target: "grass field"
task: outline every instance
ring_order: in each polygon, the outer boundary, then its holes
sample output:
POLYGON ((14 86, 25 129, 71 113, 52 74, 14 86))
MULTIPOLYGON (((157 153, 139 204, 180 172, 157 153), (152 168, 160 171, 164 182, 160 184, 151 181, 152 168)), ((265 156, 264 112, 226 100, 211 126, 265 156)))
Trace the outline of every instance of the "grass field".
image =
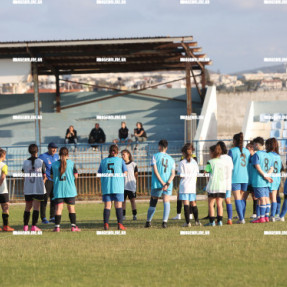
MULTIPOLYGON (((218 227, 193 227, 189 229, 185 229, 181 227, 184 221, 169 221, 168 229, 161 229, 161 223, 163 204, 159 202, 153 223, 153 227, 149 229, 143 228, 145 222, 148 203, 138 203, 138 222, 132 222, 130 205, 127 210, 128 219, 125 223, 128 229, 126 235, 118 236, 100 236, 96 234, 96 230, 102 230, 102 217, 103 205, 98 203, 76 204, 78 225, 82 229, 82 233, 72 233, 69 228, 68 215, 66 208, 62 218, 61 233, 52 233, 53 225, 38 225, 43 228, 43 236, 18 236, 2 232, 0 234, 0 247, 1 262, 0 266, 1 286, 134 286, 286 286, 287 279, 285 267, 287 256, 287 236, 264 236, 264 231, 279 230, 287 230, 285 222, 237 225, 218 227), (186 237, 179 234, 181 230, 199 230, 210 231, 210 235, 204 236, 191 235, 186 237)), ((22 230, 22 218, 24 205, 12 205, 10 209, 10 225, 18 230, 22 230)), ((206 202, 198 202, 200 217, 204 217, 207 212, 206 202)), ((111 215, 111 229, 116 230, 115 211, 111 215)), ((172 202, 170 218, 176 214, 176 203, 172 202)), ((252 202, 249 200, 246 215, 250 217, 252 202)))

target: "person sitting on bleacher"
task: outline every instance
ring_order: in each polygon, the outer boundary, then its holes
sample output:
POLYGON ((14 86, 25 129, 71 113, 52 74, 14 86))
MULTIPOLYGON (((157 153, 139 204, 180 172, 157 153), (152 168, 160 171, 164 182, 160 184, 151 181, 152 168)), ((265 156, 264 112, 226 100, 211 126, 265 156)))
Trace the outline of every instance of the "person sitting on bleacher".
POLYGON ((99 124, 97 122, 95 125, 95 128, 92 129, 90 133, 88 142, 91 144, 96 143, 105 143, 106 139, 106 136, 103 130, 101 129, 99 124))
POLYGON ((66 144, 75 144, 76 146, 77 142, 77 132, 72 125, 66 130, 65 143, 66 144))
POLYGON ((113 142, 116 144, 119 143, 130 143, 131 141, 128 136, 128 131, 129 133, 128 127, 127 129, 126 124, 127 123, 123 122, 121 123, 121 127, 118 132, 119 139, 115 139, 113 142))
POLYGON ((132 134, 132 137, 135 136, 135 140, 137 144, 135 148, 136 151, 138 144, 138 142, 143 142, 147 140, 147 136, 145 131, 141 122, 137 122, 136 126, 138 127, 135 129, 134 130, 134 134, 132 134))

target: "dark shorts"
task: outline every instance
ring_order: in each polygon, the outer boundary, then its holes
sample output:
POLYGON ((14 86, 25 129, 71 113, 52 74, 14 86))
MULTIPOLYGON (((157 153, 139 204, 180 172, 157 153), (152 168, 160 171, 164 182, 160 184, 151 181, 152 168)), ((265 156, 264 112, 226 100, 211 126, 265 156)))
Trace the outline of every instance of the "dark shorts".
POLYGON ((254 193, 254 189, 253 189, 252 185, 248 185, 247 190, 249 192, 254 193))
POLYGON ((54 199, 54 203, 57 205, 60 204, 65 203, 69 205, 75 205, 75 197, 70 197, 72 198, 58 198, 54 199))
POLYGON ((223 198, 224 199, 226 195, 225 193, 208 193, 208 198, 223 198))
POLYGON ((132 198, 136 198, 136 192, 133 192, 128 190, 124 190, 124 199, 125 201, 128 196, 129 200, 134 199, 132 198))
POLYGON ((25 201, 27 201, 27 202, 35 200, 42 201, 45 199, 45 194, 37 195, 29 194, 31 195, 25 195, 25 201))
POLYGON ((5 194, 0 194, 0 202, 1 204, 9 202, 9 194, 7 193, 3 193, 5 194))

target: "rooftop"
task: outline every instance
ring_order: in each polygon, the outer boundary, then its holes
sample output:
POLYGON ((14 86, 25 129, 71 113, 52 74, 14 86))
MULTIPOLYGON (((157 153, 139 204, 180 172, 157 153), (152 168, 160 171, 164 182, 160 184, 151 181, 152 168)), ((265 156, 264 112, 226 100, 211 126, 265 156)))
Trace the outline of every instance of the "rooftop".
POLYGON ((135 72, 158 71, 172 71, 185 70, 187 65, 185 62, 181 62, 180 58, 187 57, 195 59, 190 64, 192 70, 203 70, 204 66, 212 63, 205 54, 199 53, 203 49, 198 47, 198 43, 194 41, 192 36, 182 36, 180 37, 154 37, 132 38, 100 39, 67 40, 45 41, 2 42, 0 42, 0 59, 15 58, 42 58, 42 62, 37 62, 38 71, 38 75, 73 74, 100 73, 135 72), (125 62, 99 61, 97 58, 126 58, 125 62))

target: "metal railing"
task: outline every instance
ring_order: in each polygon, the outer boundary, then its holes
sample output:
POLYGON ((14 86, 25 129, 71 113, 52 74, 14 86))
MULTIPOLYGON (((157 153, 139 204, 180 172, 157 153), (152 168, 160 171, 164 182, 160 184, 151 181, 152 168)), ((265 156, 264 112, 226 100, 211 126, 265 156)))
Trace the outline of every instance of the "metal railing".
MULTIPOLYGON (((79 176, 76 182, 78 197, 82 199, 97 198, 101 195, 101 188, 100 179, 96 176, 101 160, 108 156, 108 151, 111 144, 99 144, 98 146, 85 144, 69 145, 58 145, 59 149, 63 146, 69 147, 69 158, 74 161, 79 172, 79 176)), ((139 175, 137 183, 137 192, 139 196, 148 196, 150 192, 151 180, 151 172, 152 172, 150 164, 152 157, 152 155, 158 151, 158 147, 157 142, 147 142, 143 143, 139 143, 136 150, 134 150, 135 144, 126 145, 118 144, 120 151, 126 148, 130 150, 133 157, 133 161, 138 164, 139 175)), ((7 151, 5 163, 8 165, 8 171, 7 182, 11 201, 23 200, 24 197, 23 192, 24 179, 20 177, 13 177, 13 174, 21 172, 24 160, 30 157, 28 150, 28 146, 10 146, 6 147, 1 147, 7 151)), ((180 159, 181 155, 180 151, 183 143, 179 141, 169 142, 169 154, 174 158, 177 163, 180 159)), ((41 145, 38 155, 47 151, 47 145, 41 145)), ((175 191, 178 187, 179 179, 178 181, 177 177, 174 181, 175 191)))
MULTIPOLYGON (((87 144, 69 145, 57 145, 60 147, 67 146, 69 150, 69 158, 75 162, 79 173, 79 177, 76 182, 79 199, 89 199, 98 198, 101 194, 101 188, 100 179, 96 176, 101 160, 108 156, 108 152, 110 144, 100 144, 96 147, 87 144)), ((139 175, 137 183, 137 194, 142 197, 150 195, 151 183, 151 178, 152 170, 150 165, 153 153, 158 152, 158 143, 149 141, 144 143, 139 143, 137 149, 134 150, 135 144, 127 145, 118 144, 120 150, 129 149, 133 157, 133 161, 138 164, 139 175)), ((13 173, 21 173, 23 161, 29 157, 28 146, 10 146, 8 147, 1 147, 7 151, 5 163, 8 165, 8 172, 7 181, 11 201, 24 200, 23 189, 24 180, 20 177, 13 177, 13 173)), ((195 141, 193 142, 200 169, 203 170, 206 163, 209 159, 209 147, 219 140, 208 140, 206 141, 195 141)), ((169 141, 168 153, 175 161, 177 166, 182 155, 181 150, 184 143, 181 141, 169 141)), ((197 184, 198 193, 203 193, 203 189, 206 184, 206 178, 198 177, 197 184)), ((177 175, 174 180, 174 193, 178 192, 179 178, 177 175)), ((285 165, 286 159, 286 150, 281 150, 282 161, 285 165)), ((39 154, 43 153, 47 151, 47 145, 41 145, 39 154)), ((229 150, 232 146, 232 140, 223 140, 226 144, 229 150)))

